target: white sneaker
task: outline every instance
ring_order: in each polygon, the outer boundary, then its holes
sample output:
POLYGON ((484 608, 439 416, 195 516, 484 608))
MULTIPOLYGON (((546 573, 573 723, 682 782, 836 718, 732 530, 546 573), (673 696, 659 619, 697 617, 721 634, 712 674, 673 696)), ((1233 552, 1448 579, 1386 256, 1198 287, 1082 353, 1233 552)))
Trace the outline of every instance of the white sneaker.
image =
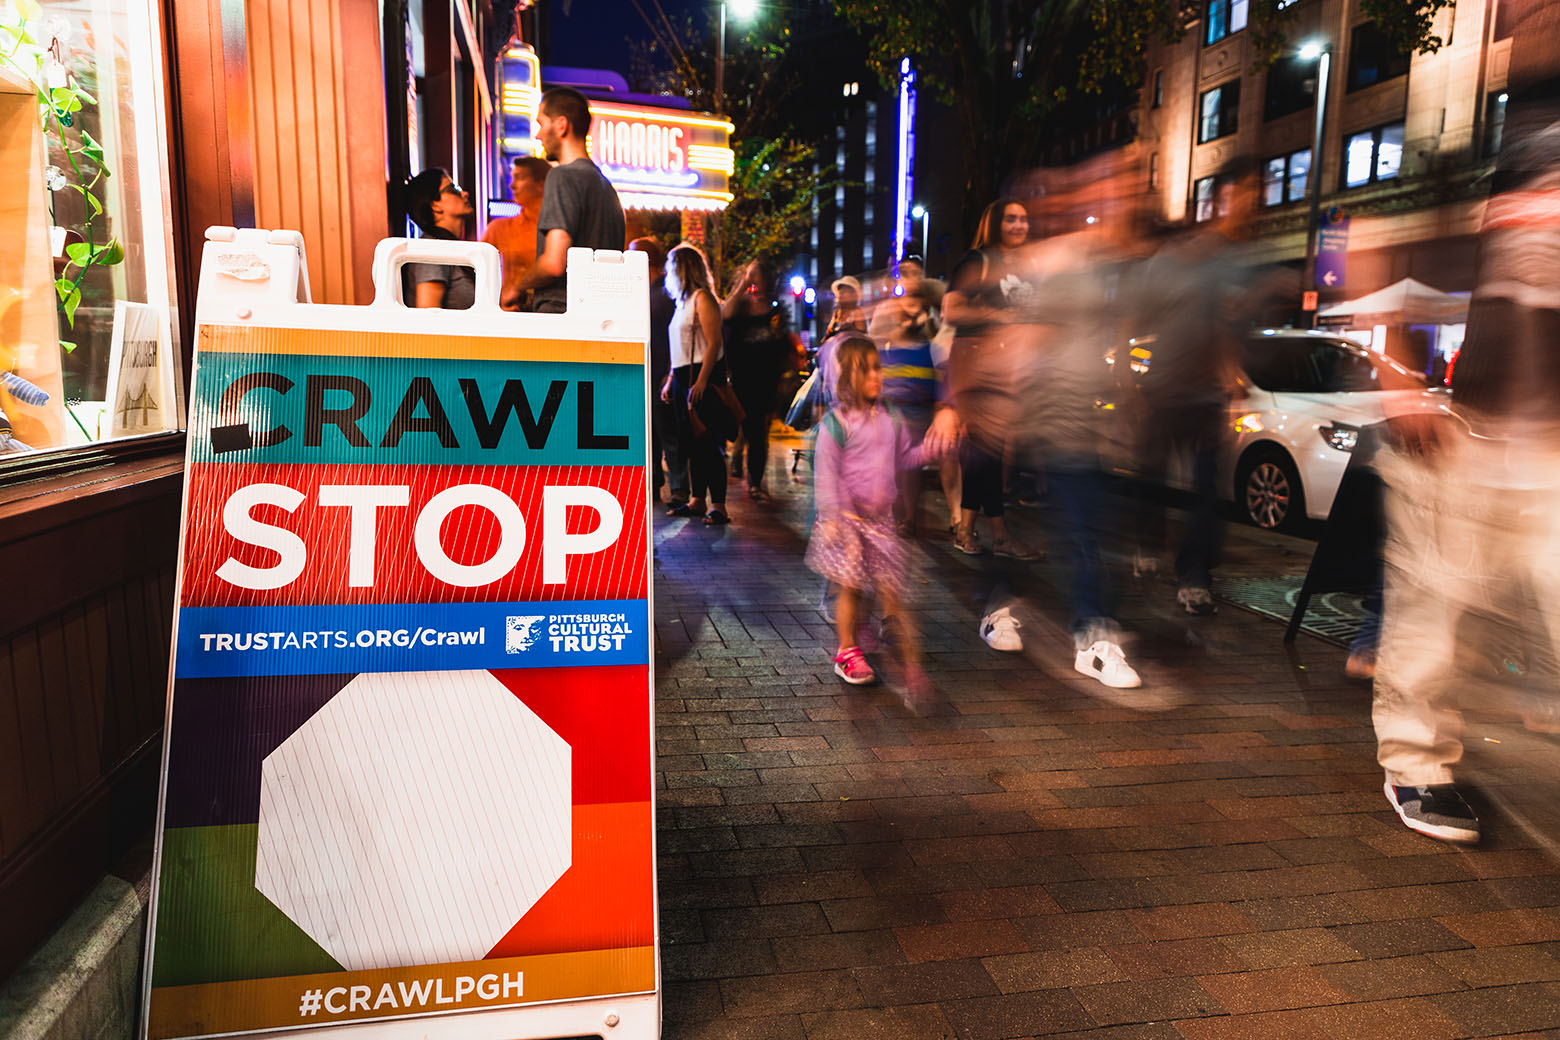
POLYGON ((1123 651, 1118 644, 1104 640, 1099 640, 1087 648, 1078 650, 1075 660, 1075 668, 1079 673, 1095 679, 1108 687, 1117 688, 1136 688, 1141 686, 1141 678, 1126 662, 1123 651))
POLYGON ((981 621, 980 632, 985 642, 993 649, 1006 652, 1018 652, 1023 650, 1023 641, 1018 632, 1021 624, 1008 607, 1003 607, 984 616, 981 621))

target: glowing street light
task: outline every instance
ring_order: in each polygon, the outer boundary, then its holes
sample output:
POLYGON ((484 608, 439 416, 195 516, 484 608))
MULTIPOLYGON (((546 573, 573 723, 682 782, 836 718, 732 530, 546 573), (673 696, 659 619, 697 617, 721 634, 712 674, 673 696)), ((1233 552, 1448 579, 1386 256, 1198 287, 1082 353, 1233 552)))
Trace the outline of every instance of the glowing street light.
POLYGON ((724 79, 725 45, 727 14, 728 7, 738 22, 751 21, 758 13, 759 4, 754 0, 718 0, 719 12, 719 21, 717 39, 717 58, 715 92, 715 106, 717 114, 724 114, 724 79))
MULTIPOLYGON (((1331 45, 1323 40, 1310 40, 1300 48, 1299 58, 1317 61, 1315 114, 1313 140, 1308 175, 1308 193, 1310 197, 1303 290, 1309 292, 1316 289, 1316 275, 1322 172, 1322 156, 1326 115, 1327 91, 1331 57, 1331 45)), ((1315 321, 1316 311, 1312 311, 1310 317, 1312 328, 1315 321)))
POLYGON ((929 271, 929 226, 930 212, 928 208, 918 202, 912 208, 910 212, 913 219, 921 221, 922 227, 922 256, 923 270, 929 271))

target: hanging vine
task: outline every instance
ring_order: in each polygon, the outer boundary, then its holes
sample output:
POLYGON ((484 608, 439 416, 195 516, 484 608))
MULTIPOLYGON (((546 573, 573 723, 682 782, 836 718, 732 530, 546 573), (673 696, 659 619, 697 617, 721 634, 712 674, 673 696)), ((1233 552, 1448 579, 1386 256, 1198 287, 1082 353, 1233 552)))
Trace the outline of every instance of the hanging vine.
MULTIPOLYGON (((114 237, 99 245, 94 222, 105 210, 96 192, 100 183, 111 174, 103 147, 79 122, 85 107, 98 104, 64 63, 64 43, 71 33, 67 20, 59 15, 45 16, 37 0, 10 0, 0 11, 0 63, 22 77, 36 93, 42 130, 56 151, 64 156, 67 169, 51 164, 44 171, 52 216, 57 192, 78 192, 85 206, 85 217, 78 230, 82 240, 65 245, 66 265, 55 283, 59 309, 71 329, 82 298, 82 284, 93 267, 107 267, 124 261, 124 249, 114 237)), ((68 353, 76 344, 61 342, 68 353)))

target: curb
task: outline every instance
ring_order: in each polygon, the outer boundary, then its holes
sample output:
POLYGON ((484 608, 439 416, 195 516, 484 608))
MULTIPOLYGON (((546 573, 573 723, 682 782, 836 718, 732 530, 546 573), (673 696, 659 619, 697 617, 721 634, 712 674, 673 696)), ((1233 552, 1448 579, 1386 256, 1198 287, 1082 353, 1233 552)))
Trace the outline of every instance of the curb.
POLYGON ((144 944, 147 911, 144 886, 134 886, 116 875, 105 876, 58 929, 0 988, 0 1038, 7 1040, 103 1040, 134 1037, 138 1024, 140 967, 144 944))

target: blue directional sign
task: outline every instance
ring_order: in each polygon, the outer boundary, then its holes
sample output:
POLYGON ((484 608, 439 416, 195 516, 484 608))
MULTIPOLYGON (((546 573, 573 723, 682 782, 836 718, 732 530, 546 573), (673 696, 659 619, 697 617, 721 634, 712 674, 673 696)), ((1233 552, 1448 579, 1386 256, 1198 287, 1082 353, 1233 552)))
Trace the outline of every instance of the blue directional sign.
POLYGON ((1315 287, 1319 289, 1340 289, 1345 283, 1350 217, 1338 207, 1332 207, 1323 214, 1320 226, 1315 276, 1315 287))

